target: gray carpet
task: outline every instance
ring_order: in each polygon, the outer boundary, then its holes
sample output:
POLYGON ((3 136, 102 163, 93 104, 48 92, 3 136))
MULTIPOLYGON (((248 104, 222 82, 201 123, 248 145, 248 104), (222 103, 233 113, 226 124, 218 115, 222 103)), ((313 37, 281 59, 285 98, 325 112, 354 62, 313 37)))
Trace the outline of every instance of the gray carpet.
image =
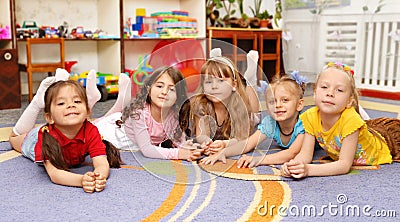
MULTIPOLYGON (((304 221, 375 221, 379 218, 374 215, 378 212, 396 213, 399 218, 400 202, 397 195, 400 188, 397 176, 400 169, 400 163, 382 166, 377 170, 354 170, 347 175, 328 177, 312 177, 300 180, 282 179, 285 181, 249 181, 215 176, 190 163, 145 158, 138 152, 123 152, 122 156, 125 163, 125 168, 111 170, 106 189, 99 193, 87 194, 80 188, 55 185, 51 183, 43 167, 38 166, 29 160, 21 156, 0 163, 0 199, 1 221, 137 221, 145 219, 167 221, 171 220, 202 221, 234 221, 242 219, 267 221, 271 219, 271 209, 273 209, 273 219, 304 221), (279 208, 286 209, 286 215, 279 215, 275 210, 279 208)), ((257 169, 259 174, 272 174, 273 167, 264 166, 257 169)), ((0 155, 10 150, 8 141, 0 144, 0 155)), ((92 167, 84 166, 73 170, 74 172, 83 173, 92 167)), ((324 154, 320 149, 316 154, 315 160, 324 154)), ((384 221, 396 221, 396 217, 386 217, 384 221)))

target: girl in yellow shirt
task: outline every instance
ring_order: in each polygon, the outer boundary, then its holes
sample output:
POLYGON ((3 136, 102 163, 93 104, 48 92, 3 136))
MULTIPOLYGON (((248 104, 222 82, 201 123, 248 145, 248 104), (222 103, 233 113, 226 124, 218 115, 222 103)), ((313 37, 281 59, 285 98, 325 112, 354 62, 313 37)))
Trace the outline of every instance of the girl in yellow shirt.
POLYGON ((390 163, 394 160, 400 160, 400 119, 381 118, 372 120, 363 121, 358 112, 358 96, 352 70, 344 64, 330 62, 319 75, 316 82, 314 92, 314 99, 316 106, 304 112, 300 117, 304 125, 305 133, 302 147, 300 152, 295 158, 284 164, 281 169, 282 176, 300 178, 310 176, 324 176, 344 174, 348 173, 352 165, 376 165, 390 163), (323 148, 334 161, 326 164, 311 164, 314 149, 315 141, 323 148))

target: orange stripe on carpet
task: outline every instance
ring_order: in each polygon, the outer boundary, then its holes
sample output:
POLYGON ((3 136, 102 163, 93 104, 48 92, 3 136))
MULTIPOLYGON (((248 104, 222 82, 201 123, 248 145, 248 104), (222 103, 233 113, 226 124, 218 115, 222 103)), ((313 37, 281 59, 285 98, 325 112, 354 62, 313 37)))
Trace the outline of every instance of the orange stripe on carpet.
POLYGON ((278 209, 282 205, 284 198, 285 191, 280 182, 278 181, 260 181, 262 189, 262 196, 259 204, 256 209, 254 209, 253 213, 248 220, 251 221, 272 221, 275 216, 279 216, 278 209))
POLYGON ((171 163, 176 173, 176 180, 174 185, 169 195, 165 201, 163 202, 159 208, 146 218, 142 221, 158 221, 165 217, 167 215, 172 212, 172 211, 177 205, 180 201, 185 193, 186 188, 186 184, 188 181, 188 176, 186 168, 181 163, 181 161, 171 161, 171 163))

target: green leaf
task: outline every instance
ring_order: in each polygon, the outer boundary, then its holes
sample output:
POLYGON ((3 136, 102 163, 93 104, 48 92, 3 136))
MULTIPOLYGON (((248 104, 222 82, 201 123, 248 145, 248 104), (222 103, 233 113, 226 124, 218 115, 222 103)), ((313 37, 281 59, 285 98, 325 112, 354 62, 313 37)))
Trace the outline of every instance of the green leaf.
POLYGON ((368 5, 367 7, 366 5, 362 7, 363 11, 366 12, 368 11, 368 5))

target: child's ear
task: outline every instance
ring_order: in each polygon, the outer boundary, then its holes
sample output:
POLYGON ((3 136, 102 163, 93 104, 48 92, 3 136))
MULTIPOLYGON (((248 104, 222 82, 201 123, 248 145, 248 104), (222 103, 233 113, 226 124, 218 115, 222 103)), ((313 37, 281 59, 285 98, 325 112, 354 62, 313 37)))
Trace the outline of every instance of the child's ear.
POLYGON ((48 124, 54 124, 54 122, 53 118, 52 118, 50 113, 45 113, 44 115, 45 119, 48 124))
POLYGON ((350 108, 353 104, 354 99, 352 95, 349 100, 347 106, 346 104, 346 108, 350 108))
POLYGON ((304 106, 304 99, 300 99, 298 103, 297 109, 296 110, 300 112, 301 111, 303 110, 304 106))

